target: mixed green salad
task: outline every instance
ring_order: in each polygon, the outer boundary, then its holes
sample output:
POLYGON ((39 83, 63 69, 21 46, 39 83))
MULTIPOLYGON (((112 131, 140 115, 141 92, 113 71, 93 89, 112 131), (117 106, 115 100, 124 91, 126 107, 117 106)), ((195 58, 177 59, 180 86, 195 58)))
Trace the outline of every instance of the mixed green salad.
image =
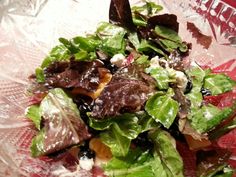
POLYGON ((234 171, 228 164, 230 152, 214 146, 214 141, 235 127, 235 121, 232 117, 235 112, 235 104, 221 108, 206 101, 205 97, 221 95, 234 89, 236 82, 223 73, 215 73, 210 69, 204 69, 188 57, 191 50, 191 44, 182 40, 178 33, 179 25, 175 14, 162 14, 162 6, 145 0, 140 6, 130 7, 128 0, 111 0, 109 16, 110 22, 101 22, 95 33, 84 36, 78 36, 69 40, 64 38, 59 39, 60 44, 55 46, 30 78, 32 83, 30 90, 33 96, 32 103, 26 110, 26 116, 33 121, 38 132, 31 142, 31 153, 33 157, 48 155, 52 157, 73 148, 78 148, 78 160, 81 168, 89 171, 97 165, 104 170, 103 176, 126 177, 177 177, 186 176, 183 159, 178 150, 178 144, 183 144, 196 154, 196 163, 195 176, 208 177, 232 176, 234 171), (220 127, 224 121, 229 122, 220 127))

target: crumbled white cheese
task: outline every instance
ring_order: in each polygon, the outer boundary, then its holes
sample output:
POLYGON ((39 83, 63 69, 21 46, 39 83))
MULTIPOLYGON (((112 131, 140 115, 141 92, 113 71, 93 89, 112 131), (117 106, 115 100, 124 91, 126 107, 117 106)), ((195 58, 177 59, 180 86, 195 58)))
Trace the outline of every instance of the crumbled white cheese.
POLYGON ((160 58, 157 56, 153 57, 150 61, 150 67, 153 68, 161 67, 160 64, 160 62, 165 63, 165 67, 168 72, 170 76, 174 77, 176 80, 176 81, 178 88, 179 88, 184 91, 187 86, 188 80, 186 76, 183 72, 175 70, 169 66, 168 62, 164 59, 160 58))
POLYGON ((187 85, 188 81, 188 80, 186 76, 183 72, 179 71, 175 71, 175 76, 178 88, 182 89, 184 91, 187 85))
POLYGON ((152 68, 161 67, 160 65, 160 61, 162 63, 165 63, 165 67, 166 69, 170 68, 168 63, 165 59, 161 58, 160 58, 157 56, 153 57, 150 61, 150 67, 152 68))
POLYGON ((159 59, 160 60, 158 56, 153 57, 150 61, 150 67, 154 68, 159 67, 160 67, 159 63, 159 59))
POLYGON ((93 158, 89 159, 90 158, 83 158, 79 160, 79 164, 81 168, 88 171, 91 170, 94 164, 93 158))
POLYGON ((110 60, 110 62, 118 67, 121 67, 125 65, 126 57, 122 54, 115 54, 110 60))

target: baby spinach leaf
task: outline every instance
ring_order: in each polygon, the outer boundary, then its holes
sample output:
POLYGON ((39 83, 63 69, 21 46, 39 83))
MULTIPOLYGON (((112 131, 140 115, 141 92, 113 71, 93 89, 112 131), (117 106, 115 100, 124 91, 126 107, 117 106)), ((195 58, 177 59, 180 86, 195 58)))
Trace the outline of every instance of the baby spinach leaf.
POLYGON ((134 11, 136 11, 140 13, 145 13, 146 10, 146 15, 151 15, 155 14, 159 12, 163 9, 163 7, 153 2, 146 1, 144 5, 140 6, 133 6, 131 10, 134 11))
POLYGON ((63 45, 58 45, 56 46, 51 50, 49 54, 43 61, 41 65, 42 70, 43 69, 45 68, 54 62, 59 61, 69 61, 70 57, 70 53, 71 54, 67 47, 66 47, 63 45))
POLYGON ((112 56, 118 53, 124 53, 125 48, 125 44, 124 35, 126 34, 126 30, 124 28, 104 22, 102 23, 101 23, 97 29, 96 33, 100 38, 102 40, 102 44, 101 49, 108 54, 112 56))
POLYGON ((92 52, 94 51, 101 45, 101 41, 98 37, 94 36, 88 36, 86 37, 78 36, 76 37, 71 39, 71 41, 70 41, 72 46, 78 50, 76 51, 83 50, 88 52, 92 52))
POLYGON ((131 43, 132 43, 136 50, 139 48, 140 43, 137 33, 136 33, 132 32, 134 33, 129 33, 128 38, 131 43))
POLYGON ((147 131, 161 127, 160 126, 160 124, 155 121, 152 117, 145 112, 141 112, 136 114, 139 119, 138 123, 141 127, 141 133, 147 131))
POLYGON ((192 109, 190 118, 191 120, 191 126, 196 130, 201 133, 203 133, 207 132, 213 128, 217 125, 223 120, 229 117, 233 110, 230 108, 226 108, 222 109, 222 110, 210 104, 209 105, 205 105, 203 106, 199 109, 192 109))
POLYGON ((123 156, 127 155, 130 146, 131 140, 124 136, 120 134, 119 128, 117 124, 111 125, 111 128, 107 131, 100 134, 101 139, 103 142, 105 144, 110 148, 113 155, 114 156, 123 156))
POLYGON ((102 120, 98 120, 91 118, 90 117, 89 126, 97 130, 104 130, 109 129, 113 124, 116 128, 116 132, 117 131, 123 136, 124 136, 129 139, 135 139, 141 131, 141 127, 138 123, 139 119, 138 118, 135 114, 125 113, 125 114, 110 118, 109 118, 102 120))
POLYGON ((144 40, 141 40, 141 42, 137 49, 139 52, 145 52, 152 51, 152 50, 159 54, 163 56, 166 56, 166 54, 160 49, 155 46, 150 42, 146 40, 142 39, 144 40))
POLYGON ((144 65, 142 66, 146 67, 150 65, 150 60, 148 60, 148 56, 144 55, 141 55, 140 57, 135 60, 135 63, 139 65, 144 65))
MULTIPOLYGON (((160 165, 156 164, 156 168, 158 170, 154 173, 158 175, 157 176, 179 177, 183 177, 183 162, 181 158, 181 157, 176 149, 175 140, 171 137, 169 133, 160 129, 150 132, 149 136, 154 144, 154 155, 155 159, 159 158, 160 162, 159 161, 160 165), (163 171, 160 171, 161 165, 162 167, 163 171)), ((157 162, 157 160, 154 161, 157 162)))
POLYGON ((98 48, 99 48, 101 44, 101 40, 95 35, 90 35, 85 37, 79 36, 75 37, 70 40, 68 40, 64 38, 59 38, 59 40, 64 46, 68 48, 69 51, 73 54, 75 54, 82 50, 83 51, 89 52, 93 52, 98 48))
POLYGON ((138 147, 137 149, 131 150, 128 153, 125 157, 114 157, 102 168, 105 170, 105 174, 108 176, 119 177, 140 177, 138 176, 147 177, 153 177, 157 176, 152 171, 153 158, 150 152, 148 151, 142 152, 138 147))
POLYGON ((170 88, 169 87, 170 78, 169 80, 169 74, 167 70, 161 67, 157 67, 153 68, 154 67, 150 67, 145 70, 146 72, 146 73, 150 74, 156 81, 157 85, 157 87, 161 90, 170 88))
POLYGON ((162 44, 163 45, 164 45, 165 50, 167 50, 169 52, 173 52, 175 48, 176 50, 180 45, 180 44, 167 39, 159 39, 162 44))
POLYGON ((204 70, 199 66, 196 64, 195 64, 186 72, 188 76, 191 80, 193 85, 193 87, 190 92, 191 93, 186 94, 187 98, 191 101, 191 108, 193 108, 200 107, 202 102, 202 96, 201 91, 200 93, 203 84, 203 80, 204 80, 206 74, 204 70))
POLYGON ((157 25, 155 28, 155 30, 156 34, 164 38, 172 41, 178 43, 182 43, 182 41, 177 32, 169 28, 163 26, 157 25))
POLYGON ((179 109, 179 105, 178 102, 171 98, 174 95, 170 94, 162 94, 158 93, 149 98, 146 104, 145 109, 146 110, 148 114, 152 116, 156 122, 160 122, 164 127, 169 128, 172 124, 177 114, 179 109))
POLYGON ((31 120, 32 120, 38 130, 40 130, 41 114, 40 107, 37 105, 33 105, 29 107, 28 107, 26 112, 26 116, 31 120))
POLYGON ((137 15, 133 15, 133 23, 137 26, 141 26, 145 27, 147 25, 147 21, 143 19, 138 17, 137 15))
POLYGON ((225 92, 230 91, 232 90, 235 85, 236 87, 236 81, 234 81, 229 77, 224 74, 207 74, 204 81, 204 88, 209 89, 211 91, 212 95, 217 95, 225 92))
POLYGON ((179 24, 177 21, 177 16, 173 14, 169 14, 165 13, 166 14, 156 15, 148 18, 148 26, 154 29, 157 25, 163 26, 167 28, 171 29, 177 32, 178 34, 179 24))
POLYGON ((193 88, 190 93, 186 94, 187 98, 191 101, 191 108, 202 106, 201 105, 203 99, 202 94, 200 91, 199 92, 197 88, 193 88))
POLYGON ((91 118, 90 119, 89 123, 91 127, 97 130, 107 130, 100 134, 102 140, 104 144, 111 148, 112 154, 115 156, 124 156, 128 153, 130 145, 132 139, 134 139, 141 133, 148 130, 159 127, 159 126, 150 116, 145 113, 134 115, 136 114, 125 113, 125 114, 118 116, 102 120, 98 120, 91 118))
POLYGON ((159 129, 149 134, 151 135, 149 136, 155 145, 153 154, 149 151, 142 152, 139 148, 134 149, 130 149, 125 157, 113 157, 103 168, 107 176, 120 177, 149 177, 160 177, 158 176, 167 177, 176 177, 174 176, 183 177, 183 163, 178 152, 177 152, 173 143, 173 138, 171 138, 169 134, 159 129))

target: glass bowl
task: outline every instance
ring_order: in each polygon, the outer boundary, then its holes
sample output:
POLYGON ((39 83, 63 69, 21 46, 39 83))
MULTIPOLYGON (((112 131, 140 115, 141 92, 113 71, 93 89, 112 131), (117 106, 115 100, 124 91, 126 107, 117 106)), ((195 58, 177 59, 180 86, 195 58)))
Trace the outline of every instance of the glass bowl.
MULTIPOLYGON (((24 113, 25 109, 29 103, 29 97, 26 91, 29 85, 28 81, 28 77, 41 62, 51 48, 58 43, 58 37, 71 38, 75 36, 94 32, 99 21, 108 21, 109 4, 110 0, 71 0, 36 0, 32 1, 28 0, 1 0, 0 3, 0 107, 0 176, 30 176, 34 177, 57 176, 90 176, 90 173, 81 171, 71 173, 69 169, 75 164, 70 164, 70 154, 53 160, 49 158, 34 158, 30 157, 29 149, 32 137, 37 133, 31 122, 24 117, 24 113)), ((214 67, 221 65, 218 69, 224 71, 236 80, 236 1, 228 0, 156 0, 154 1, 164 6, 165 12, 176 14, 180 25, 180 36, 185 40, 192 43, 193 48, 189 57, 193 60, 196 60, 199 64, 214 67), (202 47, 186 28, 187 22, 192 22, 200 29, 202 33, 212 36, 212 43, 208 49, 202 47)), ((234 130, 222 138, 218 143, 223 147, 236 149, 236 131, 234 130)), ((236 153, 232 154, 231 161, 236 161, 236 153)), ((131 4, 141 3, 137 0, 130 0, 131 4)), ((195 176, 191 174, 186 173, 186 176, 195 176)), ((187 157, 191 160, 191 156, 187 157)))

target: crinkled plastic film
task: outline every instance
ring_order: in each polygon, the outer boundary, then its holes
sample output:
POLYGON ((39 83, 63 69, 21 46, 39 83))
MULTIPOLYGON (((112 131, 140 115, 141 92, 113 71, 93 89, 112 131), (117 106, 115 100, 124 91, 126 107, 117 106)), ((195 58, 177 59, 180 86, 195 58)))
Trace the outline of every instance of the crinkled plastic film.
MULTIPOLYGON (((109 4, 109 0, 32 0, 1 0, 0 3, 0 104, 0 176, 77 176, 92 175, 82 171, 70 172, 61 161, 52 162, 47 159, 35 159, 30 156, 29 148, 32 138, 36 132, 32 125, 28 120, 24 118, 24 111, 28 104, 29 99, 26 90, 28 86, 28 76, 34 72, 34 68, 39 65, 42 60, 53 46, 58 43, 58 37, 71 38, 75 36, 93 32, 99 21, 108 21, 109 4)), ((165 11, 176 14, 180 23, 180 34, 183 39, 193 44, 193 49, 190 58, 203 65, 216 66, 236 58, 236 8, 233 1, 228 4, 220 0, 156 0, 154 1, 164 6, 165 11), (197 44, 196 39, 191 38, 191 33, 186 30, 186 21, 194 23, 203 33, 212 36, 212 44, 208 50, 204 49, 201 45, 197 44)), ((236 71, 234 69, 236 64, 235 59, 226 69, 235 79, 236 71)), ((232 141, 232 137, 236 137, 236 135, 231 135, 231 139, 224 138, 221 143, 232 141)), ((134 0, 130 0, 133 5, 142 1, 134 0)), ((233 155, 232 160, 236 159, 233 155)))

